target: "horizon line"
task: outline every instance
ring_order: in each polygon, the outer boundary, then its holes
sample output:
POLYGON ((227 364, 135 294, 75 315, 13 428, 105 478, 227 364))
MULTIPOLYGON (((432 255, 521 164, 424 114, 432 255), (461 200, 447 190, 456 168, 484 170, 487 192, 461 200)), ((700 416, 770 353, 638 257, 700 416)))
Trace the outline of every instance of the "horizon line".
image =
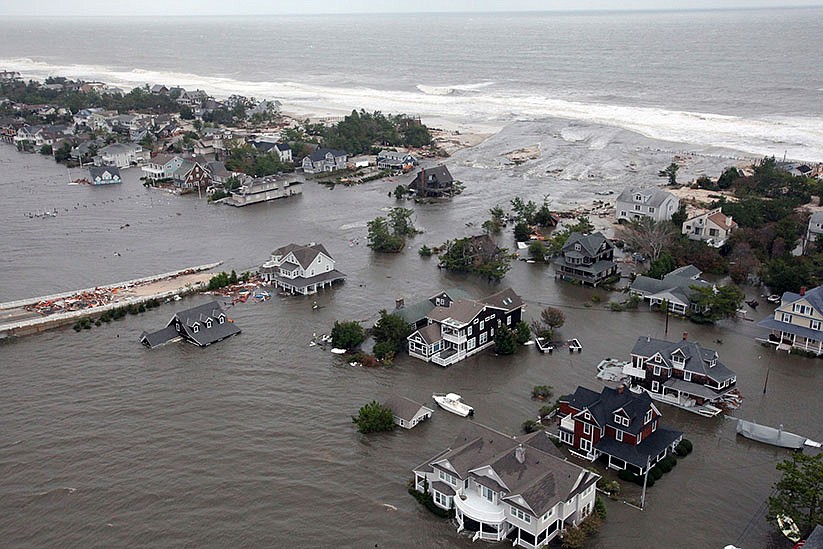
MULTIPOLYGON (((293 12, 275 12, 233 13, 217 12, 192 14, 188 13, 175 13, 159 14, 164 17, 187 18, 222 17, 296 16, 306 17, 325 16, 399 15, 471 15, 536 13, 555 14, 595 14, 618 13, 666 13, 689 12, 718 12, 814 9, 823 9, 822 4, 792 4, 790 5, 722 7, 650 8, 585 8, 553 9, 520 9, 516 10, 498 9, 487 9, 476 11, 455 10, 457 11, 364 11, 307 13, 293 12)), ((126 13, 106 13, 79 15, 53 14, 4 14, 0 11, 0 16, 11 18, 28 19, 58 18, 63 19, 79 19, 112 17, 125 18, 156 18, 158 14, 126 13)))

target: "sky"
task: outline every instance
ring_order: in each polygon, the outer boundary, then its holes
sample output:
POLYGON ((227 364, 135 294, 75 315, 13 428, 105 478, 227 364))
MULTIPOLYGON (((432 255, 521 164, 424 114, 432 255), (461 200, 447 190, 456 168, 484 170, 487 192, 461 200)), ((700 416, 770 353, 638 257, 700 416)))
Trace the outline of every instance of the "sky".
POLYGON ((68 0, 0 0, 0 16, 105 16, 222 15, 262 15, 353 13, 454 12, 605 10, 694 9, 723 9, 801 6, 823 6, 823 0, 559 0, 312 0, 305 2, 294 0, 68 0))

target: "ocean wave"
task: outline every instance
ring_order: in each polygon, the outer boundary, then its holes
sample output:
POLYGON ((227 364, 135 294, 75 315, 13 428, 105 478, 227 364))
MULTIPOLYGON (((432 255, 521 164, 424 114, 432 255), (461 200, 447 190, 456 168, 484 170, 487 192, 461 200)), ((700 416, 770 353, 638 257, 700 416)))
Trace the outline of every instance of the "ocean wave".
POLYGON ((78 65, 56 65, 19 57, 18 59, 0 59, 0 67, 21 72, 26 77, 41 78, 57 74, 105 81, 120 87, 138 86, 155 83, 205 89, 220 99, 236 94, 284 101, 287 111, 309 116, 339 116, 357 108, 451 120, 458 124, 480 123, 500 127, 515 121, 554 118, 570 119, 628 129, 650 138, 698 146, 722 147, 759 155, 774 155, 807 160, 823 160, 823 117, 786 117, 766 116, 758 118, 601 102, 585 102, 497 89, 483 90, 493 83, 488 82, 438 87, 419 84, 415 91, 381 90, 370 88, 339 88, 288 81, 257 81, 139 68, 120 70, 100 66, 78 65), (456 91, 471 91, 471 99, 464 97, 456 91))

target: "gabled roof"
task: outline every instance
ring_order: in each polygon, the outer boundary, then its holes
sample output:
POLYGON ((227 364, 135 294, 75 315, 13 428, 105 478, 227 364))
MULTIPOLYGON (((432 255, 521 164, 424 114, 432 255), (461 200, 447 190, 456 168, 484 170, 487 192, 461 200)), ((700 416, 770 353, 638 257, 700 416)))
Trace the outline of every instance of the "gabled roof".
POLYGON ((675 196, 670 193, 657 187, 649 187, 645 188, 635 187, 626 187, 617 198, 617 202, 635 202, 634 197, 639 194, 643 197, 643 203, 649 206, 655 207, 660 206, 667 198, 675 196))
POLYGON ((690 296, 696 292, 690 286, 711 287, 711 284, 702 280, 696 280, 694 277, 702 274, 700 270, 690 264, 675 270, 666 275, 662 280, 642 275, 637 277, 630 287, 632 291, 640 292, 648 295, 652 295, 667 292, 675 296, 682 302, 688 304, 690 296))
POLYGON ((477 480, 485 470, 491 474, 489 481, 506 488, 507 495, 502 499, 506 502, 524 508, 536 516, 540 516, 561 501, 566 501, 573 495, 596 482, 599 476, 567 461, 557 455, 556 450, 550 452, 544 451, 539 438, 535 436, 528 436, 518 439, 478 424, 470 424, 457 437, 450 449, 429 460, 428 465, 448 471, 462 479, 471 476, 477 480), (522 451, 521 459, 516 455, 522 451))
POLYGON ((486 304, 506 311, 510 311, 519 308, 523 306, 523 299, 510 287, 482 299, 482 302, 486 304))
POLYGON ((341 150, 326 148, 319 148, 307 156, 313 162, 317 162, 325 159, 326 155, 330 152, 335 158, 348 156, 346 152, 341 150))
POLYGON ((140 342, 150 348, 154 348, 165 344, 175 339, 180 337, 173 325, 169 325, 162 329, 151 333, 143 332, 140 337, 140 342))
POLYGON ((635 435, 644 429, 644 417, 650 409, 656 410, 650 397, 646 392, 637 394, 627 389, 622 390, 604 387, 600 394, 579 385, 575 393, 561 397, 561 402, 565 402, 577 410, 583 410, 587 409, 600 427, 610 426, 635 435), (629 426, 614 422, 614 416, 618 411, 624 416, 629 418, 629 426))
POLYGON ((452 301, 465 300, 469 300, 473 299, 469 293, 459 288, 452 288, 447 290, 441 291, 427 299, 424 299, 409 305, 405 305, 395 309, 392 313, 398 315, 410 324, 414 324, 423 319, 435 308, 435 298, 445 293, 452 301))
POLYGON ((113 179, 115 176, 119 179, 121 177, 119 168, 110 166, 89 166, 90 177, 95 180, 98 176, 102 178, 107 171, 113 179))
POLYGON ((464 324, 469 323, 484 309, 485 305, 476 301, 464 300, 459 300, 452 303, 450 307, 437 306, 428 314, 428 318, 438 322, 442 322, 448 319, 464 324))
POLYGON ((572 232, 569 236, 567 241, 562 250, 564 253, 568 251, 575 251, 575 244, 579 243, 585 253, 586 258, 596 256, 602 244, 607 243, 607 240, 601 232, 597 232, 589 234, 582 234, 578 232, 572 232))
POLYGON ((819 286, 808 290, 807 290, 803 296, 793 292, 784 292, 781 301, 782 306, 804 299, 819 313, 823 314, 823 286, 819 286))
POLYGON ((169 322, 167 326, 176 326, 179 321, 178 331, 185 337, 201 347, 221 340, 241 332, 240 328, 230 321, 216 300, 193 308, 176 313, 169 322), (209 319, 213 320, 211 328, 207 328, 204 322, 209 319), (224 315, 224 322, 220 323, 218 319, 220 315, 224 315), (193 325, 198 323, 198 331, 194 332, 193 325))
POLYGON ((385 403, 384 405, 392 410, 394 415, 408 422, 410 421, 420 412, 421 408, 431 412, 431 409, 417 402, 407 398, 396 395, 392 395, 385 403))
POLYGON ((445 165, 437 165, 439 166, 421 169, 409 186, 413 190, 421 190, 424 185, 427 188, 441 188, 451 186, 454 180, 448 169, 445 165), (425 183, 422 182, 425 176, 425 183))
POLYGON ((331 259, 333 259, 323 245, 314 243, 307 245, 299 245, 294 243, 290 243, 277 249, 272 252, 272 256, 284 256, 293 251, 295 258, 304 269, 309 267, 320 252, 331 259))
POLYGON ((440 325, 436 323, 432 323, 425 326, 416 331, 416 332, 426 343, 430 345, 442 339, 441 329, 440 325))
POLYGON ((708 362, 718 357, 715 350, 701 347, 697 342, 685 340, 673 342, 646 337, 639 337, 632 350, 631 354, 646 357, 650 357, 659 353, 663 359, 662 366, 672 368, 671 355, 677 350, 681 351, 685 358, 684 370, 711 378, 720 382, 736 377, 735 373, 718 360, 712 368, 708 362))

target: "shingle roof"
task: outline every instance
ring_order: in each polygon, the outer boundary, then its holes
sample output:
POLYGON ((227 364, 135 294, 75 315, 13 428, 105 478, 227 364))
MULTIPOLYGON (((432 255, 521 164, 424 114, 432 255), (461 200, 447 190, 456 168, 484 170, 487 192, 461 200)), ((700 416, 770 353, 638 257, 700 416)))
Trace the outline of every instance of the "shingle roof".
POLYGON ((660 205, 669 197, 674 196, 670 193, 657 187, 649 187, 645 188, 635 187, 626 187, 617 198, 617 202, 635 202, 634 197, 639 193, 646 201, 642 202, 649 206, 655 207, 660 205))
POLYGON ((312 162, 316 162, 320 161, 324 159, 327 153, 331 153, 335 158, 344 156, 348 156, 346 152, 341 150, 326 148, 319 148, 307 156, 312 162))
POLYGON ((441 329, 440 325, 436 323, 432 323, 420 328, 417 332, 423 339, 427 344, 431 344, 436 342, 442 339, 441 329))
POLYGON ((180 336, 173 325, 169 325, 160 330, 150 333, 144 331, 140 337, 140 342, 150 348, 154 348, 165 344, 180 336))
POLYGON ((98 177, 102 178, 105 172, 109 172, 114 179, 115 175, 119 180, 120 176, 121 178, 119 168, 115 167, 105 166, 89 166, 90 177, 94 180, 98 177))
POLYGON ((295 258, 304 269, 309 267, 320 252, 331 258, 331 256, 322 244, 302 245, 291 243, 277 249, 272 252, 272 256, 283 256, 287 255, 291 252, 294 254, 295 258))
POLYGON ((650 458, 655 458, 684 434, 680 431, 659 427, 651 434, 643 439, 639 445, 625 444, 614 439, 606 437, 601 439, 595 446, 597 450, 625 461, 643 469, 647 467, 650 458))
POLYGON ((416 176, 409 186, 410 189, 419 190, 422 188, 422 178, 425 177, 425 187, 437 189, 451 186, 454 180, 448 169, 445 165, 439 165, 434 167, 422 169, 416 176))
POLYGON ((711 287, 710 283, 700 280, 696 280, 691 277, 695 276, 699 276, 702 271, 691 265, 689 265, 675 270, 668 274, 661 280, 646 276, 638 276, 630 286, 631 291, 640 292, 646 294, 657 294, 666 291, 676 294, 684 303, 688 303, 688 298, 696 292, 690 286, 711 287))
POLYGON ((597 232, 590 234, 582 234, 578 232, 572 232, 569 236, 567 241, 563 248, 563 252, 573 251, 575 244, 579 243, 585 252, 587 257, 591 257, 595 256, 600 248, 607 240, 601 232, 597 232))
POLYGON ((823 549, 823 526, 818 524, 811 533, 806 540, 805 544, 803 545, 803 549, 823 549))
POLYGON ((635 435, 644 429, 644 416, 653 405, 650 396, 646 393, 637 394, 625 389, 621 392, 617 389, 606 387, 599 394, 587 388, 578 386, 575 393, 561 397, 561 402, 566 402, 575 409, 579 410, 588 409, 600 427, 610 426, 635 435), (615 413, 621 409, 629 419, 629 426, 617 424, 614 420, 615 413))
POLYGON ((408 422, 423 408, 431 410, 425 406, 408 398, 396 395, 392 395, 385 403, 384 405, 392 410, 393 414, 408 422))
POLYGON ((225 314, 217 301, 213 301, 193 308, 176 313, 168 325, 174 327, 179 320, 180 326, 179 330, 183 336, 202 347, 221 340, 241 332, 240 328, 228 320, 227 315, 223 323, 218 322, 218 317, 225 314), (205 324, 206 319, 212 319, 212 328, 207 328, 205 324), (198 323, 198 332, 194 332, 193 327, 194 323, 198 323))
POLYGON ((698 343, 692 341, 684 340, 673 342, 646 337, 639 337, 632 350, 632 355, 651 357, 658 353, 662 356, 664 366, 672 368, 671 355, 677 350, 681 351, 685 357, 684 370, 706 376, 721 382, 735 377, 735 373, 717 360, 715 366, 709 367, 708 360, 716 359, 717 355, 715 350, 701 347, 698 343))
POLYGON ((494 307, 508 311, 510 311, 523 306, 523 299, 511 288, 507 288, 482 299, 482 302, 494 307))
POLYGON ((793 292, 784 292, 781 301, 782 304, 790 304, 802 299, 804 299, 819 312, 823 314, 823 286, 819 286, 808 290, 807 290, 803 296, 793 292))
POLYGON ((440 322, 450 319, 464 324, 470 322, 484 309, 485 305, 475 301, 463 300, 459 300, 452 303, 450 307, 437 306, 429 313, 428 318, 440 322))

